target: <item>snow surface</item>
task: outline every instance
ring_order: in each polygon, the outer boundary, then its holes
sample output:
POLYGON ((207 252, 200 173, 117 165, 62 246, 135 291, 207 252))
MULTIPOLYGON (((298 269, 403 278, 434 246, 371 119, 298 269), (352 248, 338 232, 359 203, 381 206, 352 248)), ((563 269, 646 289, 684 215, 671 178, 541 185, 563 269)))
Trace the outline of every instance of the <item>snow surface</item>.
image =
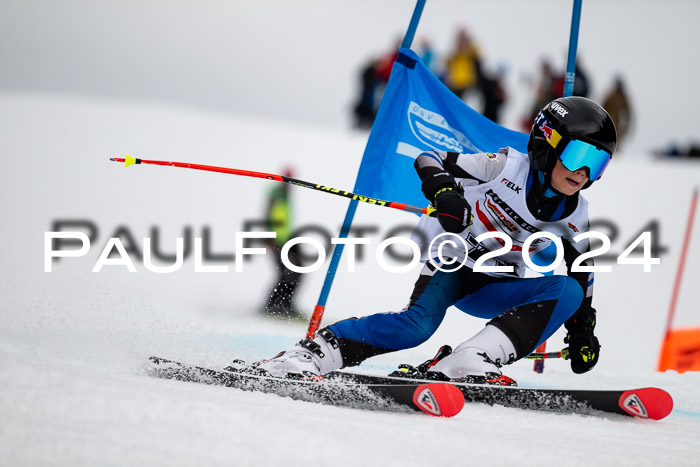
MULTIPOLYGON (((255 312, 271 281, 271 260, 255 257, 237 274, 232 261, 209 264, 230 267, 226 273, 195 273, 191 255, 175 274, 155 274, 135 259, 136 274, 118 266, 105 266, 100 273, 91 272, 108 238, 125 228, 139 244, 156 229, 164 252, 173 253, 176 239, 190 227, 195 238, 210 230, 213 254, 231 254, 245 221, 259 218, 270 184, 261 180, 178 169, 144 166, 125 168, 108 160, 128 153, 139 158, 186 161, 276 173, 292 162, 300 179, 351 190, 367 135, 336 127, 276 120, 290 115, 266 113, 258 87, 250 91, 263 110, 252 118, 244 107, 239 115, 168 103, 168 88, 176 95, 180 84, 162 80, 141 94, 125 88, 123 94, 91 88, 105 68, 95 67, 74 90, 60 85, 60 77, 75 81, 70 61, 59 52, 94 42, 98 51, 116 32, 101 26, 116 15, 116 25, 135 23, 136 36, 124 33, 125 55, 106 54, 107 71, 132 75, 137 71, 118 66, 138 56, 147 65, 154 50, 168 50, 170 36, 143 38, 147 54, 135 44, 160 3, 145 3, 143 15, 130 14, 139 2, 107 3, 110 7, 81 10, 87 16, 99 14, 100 21, 84 22, 75 10, 31 1, 10 3, 1 34, 15 33, 23 42, 0 41, 2 55, 25 67, 26 86, 4 82, 0 103, 0 466, 87 465, 434 465, 492 463, 527 465, 697 465, 700 452, 700 373, 655 373, 691 194, 700 179, 700 165, 656 160, 631 149, 611 165, 604 179, 584 194, 591 203, 591 218, 610 220, 620 232, 611 250, 618 254, 651 220, 658 220, 661 242, 667 249, 649 274, 637 266, 613 266, 613 272, 597 274, 595 304, 599 312, 598 334, 603 346, 600 364, 589 374, 574 376, 564 361, 548 361, 544 375, 532 373, 532 362, 517 362, 506 371, 524 386, 600 388, 659 386, 673 394, 676 408, 667 419, 656 422, 612 416, 559 415, 470 404, 454 419, 336 408, 236 390, 152 379, 144 374, 144 363, 153 354, 221 368, 234 357, 252 359, 270 356, 302 338, 306 325, 269 321, 255 312), (44 272, 44 236, 56 220, 87 219, 99 228, 87 256, 53 261, 51 273, 44 272), (20 31, 28 24, 54 34, 52 67, 35 47, 50 43, 20 31), (42 74, 55 88, 31 84, 42 74), (23 49, 37 61, 17 58, 23 49), (91 37, 83 32, 91 24, 91 37)), ((325 324, 347 317, 403 308, 417 273, 389 274, 370 260, 373 249, 395 225, 416 223, 413 215, 361 205, 354 225, 377 225, 370 249, 355 273, 347 273, 347 256, 342 263, 327 306, 325 324)), ((384 374, 398 363, 420 363, 444 343, 456 344, 480 329, 484 322, 450 309, 441 329, 421 347, 369 360, 361 369, 384 374)), ((343 199, 296 187, 293 191, 299 225, 317 224, 337 233, 348 203, 343 199)), ((698 326, 700 272, 692 266, 700 260, 700 219, 697 215, 675 322, 679 326, 698 326)), ((379 52, 395 30, 402 32, 410 14, 390 16, 380 4, 365 29, 383 28, 383 35, 365 38, 379 52)), ((354 66, 368 50, 346 44, 352 58, 333 56, 324 41, 281 43, 271 32, 262 50, 285 44, 291 51, 318 45, 318 55, 354 66)), ((650 90, 658 77, 652 72, 640 86, 645 119, 665 115, 680 101, 664 102, 650 90)), ((262 16, 272 25, 281 24, 286 15, 272 16, 246 1, 234 24, 249 33, 262 16)), ((298 303, 309 316, 323 281, 324 269, 304 277, 298 303)), ((289 94, 313 90, 333 103, 336 82, 306 84, 292 79, 289 94)), ((426 7, 426 31, 447 35, 434 25, 454 3, 430 1, 426 7)), ((182 45, 187 53, 228 28, 218 23, 210 36, 186 29, 182 45)), ((195 11, 185 2, 178 2, 162 22, 168 32, 195 11)), ((687 33, 691 13, 674 16, 680 27, 654 38, 659 41, 687 33)), ((189 83, 200 88, 213 58, 202 52, 203 60, 189 83)), ((698 8, 694 2, 664 2, 677 9, 658 16, 660 22, 684 9, 698 8)), ((589 53, 591 67, 606 69, 611 56, 589 53)), ((696 119, 684 118, 683 138, 696 129, 696 119)), ((255 56, 253 43, 243 50, 228 48, 226 52, 255 56)), ((561 331, 550 339, 549 349, 563 347, 561 331)), ((500 49, 505 39, 495 33, 486 43, 500 49)), ((192 25, 205 28, 204 13, 196 12, 192 25)), ((607 2, 617 13, 633 2, 607 2)), ((358 16, 378 2, 358 2, 358 16)), ((321 9, 327 29, 332 27, 330 10, 321 9)), ((475 2, 470 8, 476 18, 485 6, 475 2)), ((276 84, 264 81, 260 87, 277 93, 276 84)), ((650 20, 649 2, 637 2, 650 20)), ((2 75, 15 76, 18 66, 10 66, 2 75)), ((671 87, 683 88, 689 72, 671 87)), ((644 60, 630 55, 633 69, 644 60)), ((211 2, 212 8, 227 8, 225 2, 211 2)), ((304 16, 310 38, 313 20, 304 16)), ((300 75, 320 76, 314 67, 300 75)), ((342 14, 355 10, 342 1, 342 14)), ((402 2, 387 2, 394 8, 406 8, 402 2)), ((207 52, 220 58, 222 49, 207 52)), ((311 111, 321 107, 312 99, 311 111)))
MULTIPOLYGON (((602 183, 590 190, 590 198, 614 198, 601 206, 601 214, 625 222, 653 211, 678 209, 660 220, 670 250, 651 274, 636 266, 616 266, 612 273, 599 273, 596 299, 603 352, 598 369, 583 376, 572 375, 565 362, 548 361, 544 375, 533 374, 531 362, 518 362, 507 371, 523 385, 595 388, 658 386, 671 391, 676 405, 671 417, 659 422, 604 416, 555 415, 471 404, 452 420, 424 416, 366 412, 293 401, 275 396, 154 379, 144 375, 143 364, 153 354, 221 368, 233 357, 252 359, 270 356, 300 339, 306 327, 261 319, 255 312, 271 279, 268 258, 255 258, 238 274, 230 262, 228 273, 195 273, 191 257, 175 274, 155 274, 135 260, 136 274, 121 266, 105 266, 100 274, 91 272, 109 235, 125 225, 140 242, 154 225, 160 227, 165 251, 174 252, 174 239, 189 224, 199 237, 203 226, 211 227, 214 253, 233 252, 235 232, 242 230, 242 221, 260 214, 267 184, 260 180, 179 169, 142 166, 123 168, 107 159, 137 148, 136 156, 235 166, 273 172, 290 160, 298 162, 299 178, 350 188, 365 137, 157 106, 101 100, 1 95, 0 117, 2 162, 2 265, 0 331, 0 456, 3 465, 433 465, 495 461, 528 465, 694 465, 700 449, 700 374, 654 373, 678 251, 679 232, 672 233, 666 222, 687 210, 687 202, 673 208, 652 194, 637 204, 627 202, 625 192, 602 183), (91 219, 99 225, 99 237, 85 257, 54 260, 51 273, 44 272, 44 234, 56 219, 91 219), (291 143, 282 150, 269 143, 283 139, 291 143)), ((325 323, 349 316, 400 309, 406 300, 416 273, 389 274, 368 260, 359 262, 357 273, 346 272, 346 258, 332 290, 325 323)), ((457 344, 484 324, 453 309, 438 333, 420 348, 370 360, 363 370, 382 374, 400 362, 421 362, 443 343, 457 344)), ((348 203, 342 199, 299 188, 293 192, 301 223, 312 221, 337 229, 348 203)), ((697 174, 697 166, 646 167, 675 181, 664 188, 683 201, 697 174)), ((357 225, 379 223, 382 227, 415 219, 411 215, 363 205, 358 211, 357 225)), ((698 272, 690 268, 686 278, 679 315, 691 323, 696 312, 698 272)), ((323 270, 305 277, 299 303, 309 313, 320 289, 323 270)), ((639 168, 622 161, 606 174, 611 182, 622 180, 639 168)), ((550 340, 550 348, 561 346, 561 334, 550 340)), ((691 254, 697 259, 700 245, 695 242, 691 254)))

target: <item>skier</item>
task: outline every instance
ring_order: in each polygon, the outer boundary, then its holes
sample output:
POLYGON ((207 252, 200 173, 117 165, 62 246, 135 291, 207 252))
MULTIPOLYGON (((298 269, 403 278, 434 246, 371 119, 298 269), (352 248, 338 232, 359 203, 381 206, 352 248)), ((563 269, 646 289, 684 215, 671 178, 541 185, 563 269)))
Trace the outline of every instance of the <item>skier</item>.
MULTIPOLYGON (((617 137, 613 121, 600 105, 584 97, 565 97, 549 102, 537 115, 529 137, 528 155, 511 148, 502 149, 497 153, 462 154, 433 151, 423 152, 414 163, 422 184, 422 192, 437 210, 437 218, 423 216, 417 227, 423 234, 414 238, 431 238, 444 233, 459 234, 469 245, 469 256, 460 245, 443 249, 449 258, 467 262, 450 272, 442 269, 450 262, 437 260, 437 243, 429 252, 423 247, 425 264, 416 283, 408 305, 403 311, 342 320, 319 331, 315 339, 302 341, 293 347, 257 365, 274 376, 321 375, 340 368, 357 365, 369 357, 421 345, 437 330, 448 308, 453 305, 465 313, 489 320, 481 331, 449 352, 449 347, 413 371, 410 376, 430 379, 511 385, 516 382, 501 373, 500 367, 525 357, 563 325, 566 329, 572 370, 576 373, 588 372, 599 360, 600 344, 595 334, 596 311, 592 306, 593 273, 571 271, 573 261, 588 250, 588 241, 573 241, 575 236, 588 230, 587 202, 579 193, 601 177, 615 150, 617 137), (522 247, 529 236, 540 231, 550 233, 561 240, 568 274, 526 278, 522 247), (512 239, 512 247, 502 254, 484 261, 483 266, 510 266, 512 271, 476 272, 474 263, 480 256, 503 248, 504 240, 491 237, 478 244, 473 239, 487 232, 502 232, 512 239)), ((531 242, 527 255, 542 251, 552 241, 541 237, 531 242)), ((585 260, 581 265, 590 266, 593 261, 585 260)))
MULTIPOLYGON (((278 235, 269 241, 269 245, 273 253, 277 275, 274 285, 268 293, 265 302, 263 310, 267 316, 294 319, 303 319, 304 317, 296 308, 294 304, 294 296, 301 279, 301 273, 293 271, 286 267, 281 258, 282 247, 291 237, 293 225, 292 206, 289 194, 289 184, 278 184, 271 190, 266 213, 266 218, 268 231, 273 231, 278 235)), ((291 262, 298 265, 301 261, 299 247, 296 245, 288 251, 288 257, 291 262)), ((291 168, 286 168, 283 173, 285 177, 293 177, 293 172, 291 168)))

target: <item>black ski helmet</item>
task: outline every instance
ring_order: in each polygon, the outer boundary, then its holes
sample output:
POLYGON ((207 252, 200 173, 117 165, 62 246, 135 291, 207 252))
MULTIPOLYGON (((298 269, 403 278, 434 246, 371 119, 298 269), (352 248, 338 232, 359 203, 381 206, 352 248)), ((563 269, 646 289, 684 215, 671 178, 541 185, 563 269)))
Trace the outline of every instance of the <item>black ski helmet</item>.
MULTIPOLYGON (((611 117, 599 104, 587 98, 574 96, 558 98, 545 106, 539 113, 536 118, 530 134, 528 145, 528 153, 532 169, 550 172, 571 141, 579 141, 593 146, 598 150, 604 151, 611 159, 616 149, 617 137, 615 126, 611 117)), ((588 187, 601 176, 592 177, 590 167, 588 171, 590 180, 583 188, 588 187)), ((574 171, 579 167, 569 169, 574 171)))

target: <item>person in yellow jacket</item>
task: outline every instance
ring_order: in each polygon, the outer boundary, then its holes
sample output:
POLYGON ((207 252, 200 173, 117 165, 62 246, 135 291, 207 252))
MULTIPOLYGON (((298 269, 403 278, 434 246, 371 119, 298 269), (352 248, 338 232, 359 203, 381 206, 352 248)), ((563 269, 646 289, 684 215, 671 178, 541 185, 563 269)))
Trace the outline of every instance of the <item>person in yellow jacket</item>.
POLYGON ((458 32, 456 44, 454 52, 447 58, 445 66, 445 83, 449 89, 459 97, 464 100, 469 92, 477 90, 481 76, 481 67, 479 50, 465 29, 463 29, 458 32))
MULTIPOLYGON (((276 283, 268 293, 265 301, 264 310, 267 315, 278 317, 296 318, 302 316, 297 310, 293 302, 294 293, 300 282, 301 274, 288 269, 281 260, 281 252, 284 245, 291 237, 293 226, 293 214, 289 194, 289 184, 278 184, 271 190, 266 213, 267 230, 276 233, 276 237, 270 240, 269 246, 272 251, 277 272, 276 283)), ((300 265, 300 253, 297 245, 291 248, 288 253, 289 260, 296 265, 300 265)), ((284 175, 288 177, 292 177, 291 169, 286 169, 284 175)))

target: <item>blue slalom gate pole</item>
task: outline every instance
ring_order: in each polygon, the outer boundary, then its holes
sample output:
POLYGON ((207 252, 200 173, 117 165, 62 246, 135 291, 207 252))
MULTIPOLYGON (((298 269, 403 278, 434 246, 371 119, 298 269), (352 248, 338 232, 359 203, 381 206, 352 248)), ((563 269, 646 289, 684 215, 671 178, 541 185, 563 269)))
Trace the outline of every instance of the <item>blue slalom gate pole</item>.
POLYGON ((417 0, 417 2, 407 31, 402 42, 401 47, 407 48, 411 47, 420 18, 426 2, 426 0, 417 0))
MULTIPOLYGON (((568 97, 573 95, 575 76, 575 72, 578 40, 580 24, 580 19, 582 4, 582 0, 574 0, 569 43, 567 62, 567 66, 565 76, 564 97, 568 97)), ((544 359, 535 359, 533 371, 541 374, 544 370, 544 359)), ((536 352, 542 353, 546 351, 546 341, 545 341, 537 347, 536 352)))
POLYGON ((571 26, 567 62, 567 67, 565 76, 564 97, 572 96, 574 89, 575 72, 578 40, 580 23, 580 19, 582 4, 582 0, 574 0, 571 26))
MULTIPOLYGON (((313 338, 320 325, 325 309, 330 290, 336 274, 344 248, 344 244, 336 244, 333 250, 333 254, 326 275, 317 304, 314 309, 309 325, 306 336, 309 339, 313 338)), ((410 48, 414 38, 415 34, 426 0, 417 0, 407 31, 402 42, 401 46, 405 48, 410 48)), ((358 201, 352 200, 346 212, 345 218, 338 238, 347 238, 357 207, 358 201)))

